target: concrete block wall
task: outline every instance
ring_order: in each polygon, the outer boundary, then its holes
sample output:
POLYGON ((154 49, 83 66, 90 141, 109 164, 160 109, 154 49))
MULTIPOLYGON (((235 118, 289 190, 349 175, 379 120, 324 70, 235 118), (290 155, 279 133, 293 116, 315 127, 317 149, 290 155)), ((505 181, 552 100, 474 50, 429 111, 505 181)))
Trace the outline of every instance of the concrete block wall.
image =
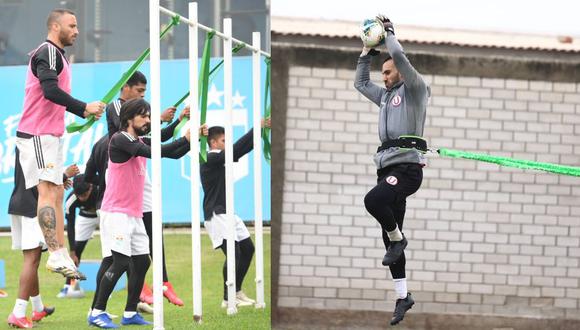
MULTIPOLYGON (((418 193, 408 199, 404 230, 410 242, 407 251, 407 274, 409 290, 414 293, 417 301, 413 311, 559 317, 580 319, 580 178, 513 169, 476 161, 433 157, 424 169, 424 181, 418 193)), ((378 224, 364 209, 363 197, 376 181, 372 156, 379 142, 377 131, 378 109, 353 88, 354 70, 290 66, 288 88, 279 280, 278 307, 362 310, 392 310, 394 303, 393 285, 387 268, 380 265, 384 251, 378 224)), ((547 162, 580 166, 580 85, 573 83, 483 78, 462 76, 424 75, 431 86, 432 95, 428 109, 425 135, 433 147, 442 147, 547 162)), ((373 72, 372 79, 381 85, 379 72, 373 72)))

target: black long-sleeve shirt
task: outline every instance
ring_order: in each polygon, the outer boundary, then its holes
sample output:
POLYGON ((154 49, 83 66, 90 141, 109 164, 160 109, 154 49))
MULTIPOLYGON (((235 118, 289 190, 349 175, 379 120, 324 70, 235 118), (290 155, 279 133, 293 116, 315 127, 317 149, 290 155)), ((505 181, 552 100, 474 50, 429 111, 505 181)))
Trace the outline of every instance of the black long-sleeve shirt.
MULTIPOLYGON (((122 131, 112 136, 109 147, 109 156, 111 161, 115 163, 123 163, 134 157, 139 157, 151 158, 151 139, 147 138, 141 138, 141 141, 132 136, 128 132, 122 131)), ((190 147, 189 141, 184 136, 168 144, 161 145, 161 157, 168 158, 177 159, 185 155, 189 151, 190 147)))
MULTIPOLYGON (((120 125, 120 112, 121 106, 126 101, 118 97, 118 99, 108 104, 106 108, 106 113, 108 130, 109 138, 113 136, 113 134, 119 131, 120 125)), ((161 133, 161 141, 164 142, 171 138, 175 129, 180 122, 178 119, 166 127, 162 128, 161 133)))
POLYGON ((96 210, 100 209, 103 198, 106 185, 105 182, 105 173, 108 167, 108 156, 109 136, 105 135, 93 145, 90 157, 86 164, 85 173, 85 180, 99 186, 99 189, 96 198, 96 210))
POLYGON ((49 40, 45 40, 51 45, 46 44, 42 45, 31 58, 30 67, 32 72, 39 80, 43 91, 44 97, 52 102, 66 107, 66 111, 70 112, 82 118, 86 107, 86 103, 76 99, 58 87, 58 76, 62 71, 64 66, 62 59, 64 56, 65 51, 49 40), (55 56, 54 60, 56 65, 51 66, 50 47, 54 46, 63 56, 55 56))
MULTIPOLYGON (((108 151, 110 137, 119 130, 120 124, 119 112, 122 104, 126 101, 120 98, 107 105, 106 111, 107 121, 109 132, 95 143, 92 149, 90 157, 86 164, 85 175, 85 180, 99 186, 99 190, 96 203, 96 208, 100 210, 106 187, 105 178, 105 173, 108 167, 109 154, 108 151)), ((161 130, 161 141, 164 142, 170 139, 173 135, 175 129, 179 123, 177 119, 175 122, 161 130)), ((184 152, 180 148, 177 153, 184 152)), ((189 147, 187 147, 186 154, 189 150, 189 147)))
MULTIPOLYGON (((207 155, 207 162, 200 165, 201 180, 204 193, 203 208, 204 206, 204 217, 206 221, 211 220, 213 213, 218 214, 222 214, 226 213, 225 178, 225 151, 210 151, 207 155)), ((237 162, 241 157, 250 152, 253 148, 253 128, 234 143, 233 150, 234 162, 237 162)))
POLYGON ((76 211, 77 207, 79 210, 79 215, 88 218, 97 218, 96 207, 96 202, 98 194, 98 186, 93 185, 92 191, 87 200, 83 202, 78 199, 74 192, 71 192, 68 196, 65 202, 65 217, 67 221, 67 229, 69 246, 71 251, 75 251, 75 233, 76 211))

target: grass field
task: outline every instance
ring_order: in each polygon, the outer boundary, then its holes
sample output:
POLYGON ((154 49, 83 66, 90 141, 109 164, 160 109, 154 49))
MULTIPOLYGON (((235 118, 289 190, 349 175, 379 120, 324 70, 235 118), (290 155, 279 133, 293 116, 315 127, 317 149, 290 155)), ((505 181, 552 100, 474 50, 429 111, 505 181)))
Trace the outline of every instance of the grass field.
MULTIPOLYGON (((270 233, 264 233, 264 253, 266 309, 256 309, 252 307, 240 307, 236 315, 228 316, 225 309, 220 308, 223 292, 222 279, 223 253, 219 250, 213 250, 207 234, 202 236, 202 251, 203 321, 201 325, 194 325, 192 307, 191 237, 188 232, 165 234, 165 245, 169 278, 177 294, 184 300, 185 307, 178 307, 170 304, 164 299, 164 311, 165 329, 270 329, 270 233)), ((57 307, 55 313, 35 325, 35 329, 78 329, 89 328, 86 321, 86 315, 92 301, 93 293, 89 291, 84 299, 57 299, 56 295, 64 283, 60 275, 50 274, 45 269, 46 253, 44 253, 39 272, 42 299, 45 305, 57 307)), ((0 240, 0 259, 4 259, 6 264, 6 284, 9 297, 0 299, 0 329, 12 329, 7 324, 6 319, 11 312, 16 298, 18 278, 23 257, 20 252, 11 250, 11 237, 2 236, 0 240)), ((126 300, 126 290, 115 292, 109 301, 107 309, 111 314, 122 315, 126 300)), ((83 255, 83 259, 101 259, 99 236, 95 236, 89 243, 83 255)), ((243 290, 249 296, 255 299, 255 266, 253 262, 243 285, 243 290)), ((151 284, 152 268, 147 274, 147 283, 151 284)), ((130 326, 131 329, 150 329, 152 326, 144 327, 130 326)), ((146 320, 153 321, 153 316, 145 313, 146 320)), ((30 318, 31 310, 31 303, 29 303, 27 314, 30 318)), ((120 324, 120 318, 115 318, 113 322, 120 324)))

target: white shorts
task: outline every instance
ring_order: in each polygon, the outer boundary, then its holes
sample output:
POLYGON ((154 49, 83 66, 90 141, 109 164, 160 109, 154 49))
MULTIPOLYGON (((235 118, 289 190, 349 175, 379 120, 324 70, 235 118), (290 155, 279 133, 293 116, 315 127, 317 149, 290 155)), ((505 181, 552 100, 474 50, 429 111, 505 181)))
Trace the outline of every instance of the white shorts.
POLYGON ((37 219, 37 217, 31 218, 23 216, 14 215, 10 215, 11 219, 11 225, 12 247, 13 250, 30 250, 41 246, 43 250, 48 249, 44 237, 37 219))
MULTIPOLYGON (((213 248, 215 249, 219 247, 223 244, 223 240, 227 238, 228 229, 227 223, 227 219, 226 214, 216 214, 214 213, 210 221, 205 221, 204 225, 212 242, 213 248)), ((245 225, 243 221, 236 215, 234 215, 236 223, 235 228, 235 239, 237 242, 241 241, 250 237, 250 234, 245 225)))
POLYGON ((142 218, 133 217, 123 213, 109 212, 100 210, 99 215, 101 224, 100 228, 101 232, 102 252, 103 258, 111 256, 113 251, 120 253, 127 256, 142 255, 149 254, 149 241, 142 218))
POLYGON ((48 181, 58 185, 63 185, 63 142, 61 138, 50 135, 41 135, 26 139, 27 138, 16 137, 16 145, 20 153, 19 158, 20 164, 22 168, 25 179, 26 190, 38 185, 39 181, 48 181))
POLYGON ((75 220, 75 241, 86 241, 92 238, 94 231, 99 224, 99 217, 90 218, 78 215, 75 220))

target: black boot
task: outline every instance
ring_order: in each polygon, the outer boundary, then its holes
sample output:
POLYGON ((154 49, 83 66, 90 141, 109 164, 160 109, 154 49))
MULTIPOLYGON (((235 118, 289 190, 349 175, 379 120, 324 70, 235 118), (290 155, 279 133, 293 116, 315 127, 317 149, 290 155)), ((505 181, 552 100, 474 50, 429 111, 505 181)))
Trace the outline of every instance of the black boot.
POLYGON ((411 309, 415 302, 414 301, 412 297, 411 293, 408 293, 406 298, 404 299, 397 299, 395 308, 392 319, 391 318, 390 325, 395 325, 397 324, 404 319, 405 313, 410 309, 411 309))
POLYGON ((391 241, 386 253, 383 259, 382 264, 385 266, 389 266, 398 260, 401 256, 408 243, 405 237, 403 235, 403 239, 400 241, 391 241))

